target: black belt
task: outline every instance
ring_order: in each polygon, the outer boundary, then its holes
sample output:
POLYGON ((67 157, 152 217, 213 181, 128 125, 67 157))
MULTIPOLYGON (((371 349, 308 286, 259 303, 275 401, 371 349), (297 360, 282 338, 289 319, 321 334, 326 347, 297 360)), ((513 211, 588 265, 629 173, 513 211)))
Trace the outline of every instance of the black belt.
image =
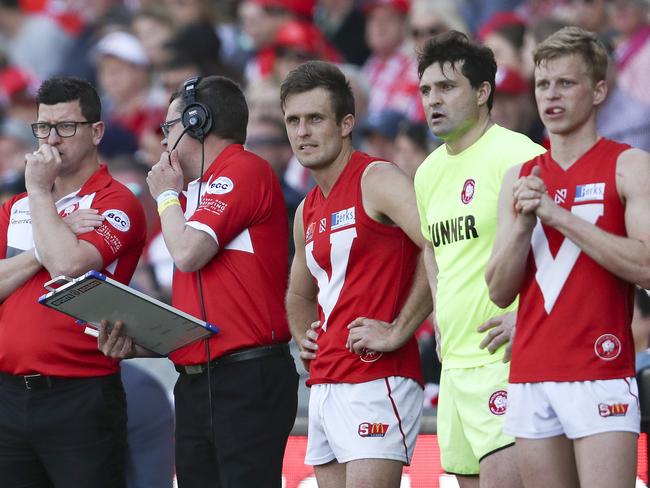
POLYGON ((52 388, 53 386, 84 378, 70 378, 51 376, 47 376, 39 374, 23 375, 14 375, 2 372, 0 372, 0 381, 5 382, 14 386, 27 390, 38 390, 52 388))
POLYGON ((201 374, 206 371, 208 367, 215 367, 221 365, 266 357, 282 356, 287 357, 291 357, 288 344, 284 343, 235 351, 214 359, 208 363, 204 363, 195 365, 179 365, 175 364, 175 368, 179 373, 189 375, 201 374))

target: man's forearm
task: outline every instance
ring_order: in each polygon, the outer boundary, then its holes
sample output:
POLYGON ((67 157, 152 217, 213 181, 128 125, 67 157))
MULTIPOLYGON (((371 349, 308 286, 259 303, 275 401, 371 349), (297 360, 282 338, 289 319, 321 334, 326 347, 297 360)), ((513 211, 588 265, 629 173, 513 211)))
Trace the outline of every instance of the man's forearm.
POLYGON ((302 351, 302 340, 306 337, 306 332, 310 329, 310 325, 318 319, 317 309, 317 305, 316 301, 307 298, 301 295, 296 294, 289 291, 286 298, 286 304, 287 314, 290 331, 294 340, 302 351))
POLYGON ((42 267, 36 258, 33 250, 27 250, 15 256, 6 259, 0 260, 0 301, 3 301, 22 285, 39 271, 42 267))
POLYGON ((31 215, 34 240, 41 261, 52 276, 64 275, 76 277, 87 269, 81 269, 77 260, 79 241, 72 231, 58 215, 52 194, 44 192, 37 192, 28 195, 31 215))
POLYGON ((394 322, 395 326, 393 330, 394 338, 396 349, 404 345, 414 334, 418 328, 431 313, 433 309, 433 304, 432 295, 427 276, 427 272, 424 261, 424 250, 420 255, 413 279, 413 284, 405 302, 394 322))

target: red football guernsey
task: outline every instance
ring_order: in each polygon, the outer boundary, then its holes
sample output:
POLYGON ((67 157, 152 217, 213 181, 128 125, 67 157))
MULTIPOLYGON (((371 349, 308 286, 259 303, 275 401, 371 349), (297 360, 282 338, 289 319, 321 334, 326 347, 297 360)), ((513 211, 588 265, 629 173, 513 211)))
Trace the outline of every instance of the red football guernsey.
MULTIPOLYGON (((618 278, 594 261, 577 246, 555 229, 541 224, 539 219, 532 236, 525 278, 521 291, 517 322, 517 331, 512 357, 510 381, 514 383, 550 381, 580 381, 621 378, 634 375, 634 346, 630 326, 633 309, 634 285, 618 278)), ((566 171, 553 161, 549 152, 529 161, 522 167, 521 176, 530 174, 534 166, 539 166, 549 195, 556 203, 581 218, 611 234, 626 237, 624 214, 625 210, 616 187, 617 159, 629 146, 605 139, 601 139, 566 171)))
POLYGON ((359 383, 389 376, 408 377, 422 383, 420 359, 416 341, 413 337, 399 350, 388 353, 369 353, 361 356, 350 352, 345 346, 348 335, 347 326, 356 318, 365 317, 391 322, 397 317, 410 290, 419 252, 418 248, 400 228, 379 223, 370 218, 365 212, 362 204, 361 179, 366 168, 377 159, 355 151, 326 198, 317 186, 305 198, 303 210, 303 222, 307 265, 318 286, 319 319, 322 323, 318 341, 319 349, 315 359, 311 363, 309 385, 321 383, 359 383))
MULTIPOLYGON (((17 375, 38 374, 67 377, 85 377, 107 375, 118 371, 118 362, 108 358, 97 349, 97 339, 83 333, 84 329, 69 316, 38 304, 38 298, 47 292, 42 285, 51 279, 49 272, 43 268, 0 303, 0 371, 17 375)), ((129 283, 144 245, 146 234, 145 218, 141 204, 129 189, 111 177, 105 166, 101 166, 78 191, 65 196, 55 203, 61 217, 79 209, 95 208, 105 217, 103 225, 77 238, 91 243, 102 254, 105 274, 125 284, 129 283)), ((24 193, 9 199, 0 210, 0 257, 6 259, 33 248, 34 244, 28 196, 24 193)))
MULTIPOLYGON (((290 338, 284 304, 284 298, 288 279, 288 221, 280 184, 270 165, 265 161, 237 144, 232 144, 222 151, 204 174, 201 185, 201 200, 197 210, 198 180, 189 184, 185 206, 186 224, 209 234, 219 244, 219 251, 201 270, 200 274, 207 321, 218 326, 221 331, 210 339, 210 357, 214 358, 237 349, 288 342, 290 338)), ((202 319, 198 272, 186 273, 175 269, 172 292, 173 306, 202 319)), ((169 354, 174 363, 182 365, 198 364, 206 361, 205 341, 198 341, 169 354)))

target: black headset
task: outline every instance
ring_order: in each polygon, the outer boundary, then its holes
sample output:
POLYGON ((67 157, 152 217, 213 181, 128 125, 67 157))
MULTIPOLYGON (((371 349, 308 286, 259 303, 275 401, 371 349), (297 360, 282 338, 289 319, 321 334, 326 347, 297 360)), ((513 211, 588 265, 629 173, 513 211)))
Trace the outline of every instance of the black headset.
POLYGON ((201 77, 194 77, 185 81, 183 87, 183 98, 186 105, 182 113, 182 123, 188 134, 202 143, 212 127, 212 115, 210 109, 204 104, 196 100, 196 90, 201 77))

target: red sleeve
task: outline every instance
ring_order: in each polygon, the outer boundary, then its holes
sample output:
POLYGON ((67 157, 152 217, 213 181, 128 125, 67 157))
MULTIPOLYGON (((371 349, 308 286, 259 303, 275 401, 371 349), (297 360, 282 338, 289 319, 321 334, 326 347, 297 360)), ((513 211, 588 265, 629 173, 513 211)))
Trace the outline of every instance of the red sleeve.
POLYGON ((213 175, 203 196, 197 210, 188 221, 188 225, 198 229, 215 232, 220 249, 224 247, 242 232, 269 215, 271 207, 272 191, 272 170, 268 164, 262 160, 243 156, 213 175))
POLYGON ((138 245, 142 248, 146 235, 146 226, 143 208, 135 196, 125 187, 113 183, 107 188, 97 193, 90 207, 96 209, 104 216, 104 221, 101 226, 90 232, 80 235, 79 239, 91 243, 101 254, 104 266, 108 266, 126 250, 138 245))
POLYGON ((7 257, 7 253, 8 231, 10 216, 11 209, 17 198, 18 197, 14 197, 4 203, 0 209, 0 259, 4 259, 7 257))

